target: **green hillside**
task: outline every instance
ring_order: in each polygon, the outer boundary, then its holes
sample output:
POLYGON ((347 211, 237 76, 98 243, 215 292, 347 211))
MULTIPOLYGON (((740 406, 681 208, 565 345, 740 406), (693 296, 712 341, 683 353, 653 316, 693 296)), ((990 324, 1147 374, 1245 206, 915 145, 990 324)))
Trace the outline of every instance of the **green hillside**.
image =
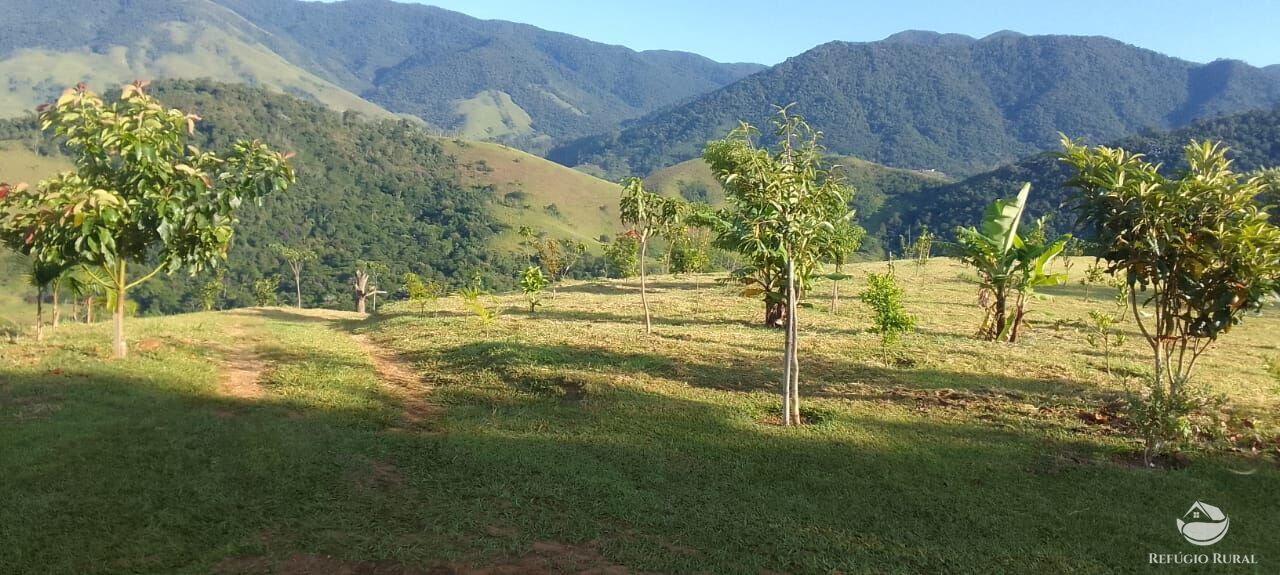
POLYGON ((551 151, 547 157, 569 166, 594 165, 611 174, 644 174, 698 156, 707 140, 721 137, 741 119, 758 126, 767 125, 773 105, 789 103, 825 136, 824 142, 831 152, 897 167, 936 170, 955 175, 974 174, 1055 146, 1058 131, 1105 142, 1147 129, 1178 127, 1197 119, 1280 104, 1280 77, 1234 60, 1197 65, 1102 37, 994 35, 980 40, 916 32, 869 43, 832 42, 813 49, 759 74, 632 122, 620 129, 566 144, 551 151))
POLYGON ((599 246, 598 239, 602 236, 610 237, 621 229, 617 209, 620 192, 619 186, 518 150, 498 144, 457 140, 441 140, 443 149, 458 160, 464 184, 490 189, 494 200, 491 209, 495 218, 507 226, 495 242, 495 249, 513 250, 520 240, 517 231, 520 226, 527 226, 557 238, 581 241, 593 249, 599 246))
MULTIPOLYGON (((82 45, 59 44, 46 48, 47 40, 24 44, 0 42, 0 79, 9 89, 0 91, 0 117, 20 115, 55 97, 63 88, 82 82, 95 86, 114 86, 140 79, 196 78, 251 84, 318 102, 337 110, 351 110, 373 117, 392 117, 388 111, 286 60, 262 43, 264 33, 230 10, 203 0, 184 0, 157 11, 149 2, 121 3, 110 17, 93 22, 87 21, 93 15, 80 12, 78 6, 62 2, 39 3, 28 6, 21 18, 0 23, 0 33, 12 35, 18 29, 37 25, 36 20, 61 8, 87 19, 82 24, 96 30, 82 45), (109 34, 107 26, 122 16, 131 16, 133 22, 126 33, 109 34)), ((59 21, 60 25, 69 29, 75 26, 75 21, 59 21)))
MULTIPOLYGON (((283 265, 268 247, 275 242, 311 244, 322 257, 304 276, 303 295, 310 305, 344 306, 349 296, 346 284, 359 259, 388 262, 395 277, 383 278, 383 288, 395 292, 400 274, 409 270, 454 286, 470 280, 474 271, 481 271, 491 287, 510 287, 522 259, 516 231, 526 225, 557 238, 579 240, 597 252, 601 235, 610 237, 620 229, 617 219, 618 186, 521 151, 495 144, 442 139, 407 121, 370 122, 341 115, 316 104, 258 89, 200 81, 174 81, 158 83, 153 90, 167 104, 202 115, 196 145, 219 150, 238 138, 263 138, 278 148, 295 151, 299 182, 289 193, 268 198, 262 208, 246 208, 230 255, 228 305, 251 304, 249 288, 256 279, 284 272, 283 265)), ((32 121, 0 123, 0 181, 33 182, 69 166, 65 160, 49 155, 50 141, 42 140, 42 157, 30 150, 37 140, 32 121)), ((176 276, 145 285, 136 295, 146 313, 194 310, 199 281, 176 276)))
POLYGON ((294 0, 216 0, 274 36, 269 43, 307 69, 393 111, 415 115, 452 135, 501 141, 527 150, 544 151, 555 143, 609 129, 624 121, 725 85, 765 67, 751 64, 722 64, 693 54, 663 51, 641 52, 509 22, 482 20, 434 7, 411 3, 375 2, 301 2, 294 0))
MULTIPOLYGON (((1073 229, 1075 215, 1064 206, 1073 192, 1062 185, 1070 176, 1069 170, 1049 154, 1040 154, 951 184, 923 189, 909 201, 887 208, 884 234, 892 238, 924 224, 941 233, 950 234, 955 227, 971 225, 980 218, 985 205, 998 198, 1007 197, 1027 182, 1033 184, 1027 210, 1035 216, 1051 215, 1050 232, 1064 232, 1073 229)), ((1185 164, 1181 149, 1192 139, 1220 141, 1229 147, 1234 169, 1247 171, 1280 166, 1280 108, 1247 112, 1198 122, 1177 130, 1145 133, 1110 143, 1131 151, 1143 153, 1169 170, 1177 170, 1185 164)))

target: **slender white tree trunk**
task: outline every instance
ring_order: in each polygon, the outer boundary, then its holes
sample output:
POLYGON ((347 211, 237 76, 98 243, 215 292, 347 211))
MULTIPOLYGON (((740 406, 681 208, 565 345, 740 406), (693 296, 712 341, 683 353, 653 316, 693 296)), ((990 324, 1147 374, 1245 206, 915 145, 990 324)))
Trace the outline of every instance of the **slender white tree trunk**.
POLYGON ((784 376, 782 384, 783 405, 782 418, 783 425, 789 426, 793 424, 792 416, 793 408, 793 399, 792 386, 795 364, 794 359, 795 349, 794 332, 791 328, 794 316, 790 313, 794 279, 792 274, 794 265, 789 252, 786 257, 787 282, 786 293, 786 308, 788 312, 787 316, 784 320, 785 341, 784 346, 784 376))
POLYGON ((789 298, 788 321, 792 344, 791 359, 792 363, 790 389, 791 399, 791 418, 793 426, 801 424, 800 415, 800 400, 798 387, 800 375, 798 326, 798 288, 794 281, 794 263, 789 266, 789 298))
POLYGON ((293 271, 295 279, 296 306, 299 309, 303 308, 302 307, 300 280, 301 270, 301 264, 293 267, 293 271))
POLYGON ((642 304, 644 310, 645 324, 645 332, 647 335, 652 333, 651 320, 651 314, 647 298, 646 273, 647 233, 641 236, 639 269, 640 273, 641 294, 642 304))

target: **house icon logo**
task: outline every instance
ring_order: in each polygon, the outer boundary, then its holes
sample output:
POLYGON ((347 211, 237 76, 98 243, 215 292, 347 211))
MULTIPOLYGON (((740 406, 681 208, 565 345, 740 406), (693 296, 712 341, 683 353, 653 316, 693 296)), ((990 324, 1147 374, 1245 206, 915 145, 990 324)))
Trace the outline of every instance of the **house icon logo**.
POLYGON ((1194 545, 1205 546, 1215 544, 1225 536, 1229 527, 1229 519, 1219 508, 1197 500, 1190 508, 1176 523, 1179 531, 1188 542, 1194 545))

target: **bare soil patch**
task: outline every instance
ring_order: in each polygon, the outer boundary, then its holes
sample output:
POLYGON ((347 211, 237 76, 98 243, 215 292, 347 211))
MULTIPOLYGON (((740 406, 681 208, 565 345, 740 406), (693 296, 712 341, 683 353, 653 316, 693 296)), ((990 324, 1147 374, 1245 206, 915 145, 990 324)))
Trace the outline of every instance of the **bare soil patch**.
POLYGON ((403 359, 392 352, 372 342, 366 335, 356 334, 351 337, 374 363, 375 371, 384 384, 384 387, 401 401, 403 408, 401 427, 395 429, 420 431, 429 428, 429 424, 441 411, 440 407, 427 400, 424 396, 426 389, 421 376, 403 359))
POLYGON ((260 382, 268 364, 256 351, 254 341, 243 325, 233 324, 226 330, 235 342, 224 358, 218 377, 219 390, 222 394, 239 399, 257 399, 264 395, 265 391, 260 382))

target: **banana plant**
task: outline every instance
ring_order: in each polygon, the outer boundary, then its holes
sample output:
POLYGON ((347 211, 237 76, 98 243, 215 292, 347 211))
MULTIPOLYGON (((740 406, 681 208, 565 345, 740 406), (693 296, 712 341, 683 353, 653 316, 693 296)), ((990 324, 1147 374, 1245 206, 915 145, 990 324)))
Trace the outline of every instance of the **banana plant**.
MULTIPOLYGON (((975 268, 981 280, 978 303, 984 308, 984 318, 978 334, 986 340, 1016 342, 1026 313, 1026 304, 1036 288, 1066 283, 1066 273, 1049 273, 1049 268, 1054 258, 1061 254, 1071 236, 1066 234, 1051 242, 1044 240, 1028 240, 1027 237, 1043 237, 1039 232, 1024 237, 1018 233, 1030 188, 1030 183, 1024 185, 1015 198, 995 200, 986 210, 980 229, 962 227, 956 231, 960 259, 975 268)), ((1045 226, 1042 219, 1036 223, 1037 231, 1045 226)))

